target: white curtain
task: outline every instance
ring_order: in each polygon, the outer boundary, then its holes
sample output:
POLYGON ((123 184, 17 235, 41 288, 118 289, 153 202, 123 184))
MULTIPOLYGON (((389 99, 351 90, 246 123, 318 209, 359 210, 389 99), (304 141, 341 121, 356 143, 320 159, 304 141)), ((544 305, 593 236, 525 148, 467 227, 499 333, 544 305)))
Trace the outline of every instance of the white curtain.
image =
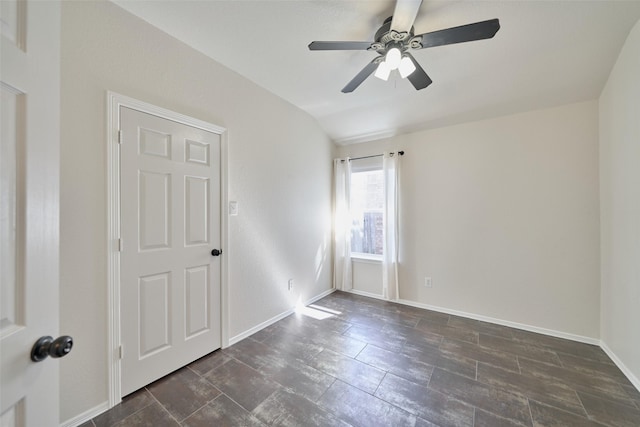
POLYGON ((350 186, 351 170, 349 158, 334 160, 334 222, 334 287, 339 290, 352 290, 351 258, 351 219, 349 210, 350 200, 350 186))
POLYGON ((383 160, 385 203, 383 213, 383 260, 382 264, 383 278, 383 293, 384 297, 390 300, 395 300, 399 299, 398 269, 398 245, 399 241, 398 214, 398 202, 399 198, 398 191, 399 172, 400 166, 400 156, 396 153, 384 153, 383 160))

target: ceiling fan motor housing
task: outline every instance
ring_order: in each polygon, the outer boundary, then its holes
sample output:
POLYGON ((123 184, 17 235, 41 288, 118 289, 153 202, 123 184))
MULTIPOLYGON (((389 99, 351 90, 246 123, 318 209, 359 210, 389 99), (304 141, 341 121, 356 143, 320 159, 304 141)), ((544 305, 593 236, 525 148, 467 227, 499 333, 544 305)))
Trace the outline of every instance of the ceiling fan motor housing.
POLYGON ((391 29, 392 17, 388 17, 377 31, 374 38, 375 42, 371 44, 369 50, 377 51, 378 53, 383 54, 393 47, 399 48, 402 53, 408 48, 418 49, 422 47, 421 44, 414 46, 414 29, 413 25, 408 32, 398 32, 391 29), (408 43, 407 41, 411 39, 408 43))

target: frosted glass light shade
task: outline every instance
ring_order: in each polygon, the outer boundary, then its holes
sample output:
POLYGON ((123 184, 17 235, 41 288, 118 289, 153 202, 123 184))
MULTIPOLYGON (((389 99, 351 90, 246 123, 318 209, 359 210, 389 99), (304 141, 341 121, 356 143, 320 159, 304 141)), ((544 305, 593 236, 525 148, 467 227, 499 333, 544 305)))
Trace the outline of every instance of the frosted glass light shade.
POLYGON ((393 70, 397 69, 400 64, 401 60, 401 54, 400 50, 394 47, 394 48, 389 49, 385 57, 385 61, 390 69, 393 70))
POLYGON ((387 81, 389 77, 391 70, 391 69, 386 62, 387 61, 382 61, 378 66, 375 73, 375 77, 379 78, 385 81, 387 81))
POLYGON ((398 70, 402 78, 406 78, 408 76, 416 70, 416 68, 413 62, 410 58, 405 56, 401 60, 399 65, 398 70))

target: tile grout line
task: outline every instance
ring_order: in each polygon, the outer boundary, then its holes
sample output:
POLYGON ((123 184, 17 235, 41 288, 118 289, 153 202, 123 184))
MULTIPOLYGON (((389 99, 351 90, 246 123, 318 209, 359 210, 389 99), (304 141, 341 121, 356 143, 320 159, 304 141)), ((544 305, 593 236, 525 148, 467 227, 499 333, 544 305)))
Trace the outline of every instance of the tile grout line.
POLYGON ((329 376, 333 378, 333 380, 331 384, 326 388, 314 402, 315 403, 317 404, 325 395, 328 391, 338 380, 338 378, 332 376, 327 374, 329 376))
MULTIPOLYGON (((372 396, 378 398, 380 397, 375 396, 375 395, 389 372, 387 371, 386 370, 384 375, 377 386, 373 393, 371 393, 372 396)), ((392 406, 397 407, 396 405, 392 405, 392 406)), ((401 409, 400 407, 399 409, 401 409)))
MULTIPOLYGON (((380 400, 381 401, 386 403, 396 409, 408 414, 416 417, 416 419, 423 419, 429 421, 425 418, 424 418, 419 414, 409 409, 407 409, 400 407, 393 403, 387 400, 382 397, 374 395, 373 397, 380 400)), ((376 394, 379 388, 379 385, 377 390, 376 388, 376 394)), ((386 373, 385 376, 386 378, 386 373)))
POLYGON ((589 414, 586 409, 583 402, 578 393, 577 390, 573 389, 574 392, 579 403, 582 408, 587 419, 589 419, 589 414))
POLYGON ((534 426, 535 426, 535 423, 533 419, 532 411, 529 397, 527 397, 527 404, 529 411, 530 418, 531 420, 531 425, 534 426))
MULTIPOLYGON (((152 397, 169 416, 172 419, 179 425, 181 425, 181 422, 176 419, 171 413, 156 397, 151 391, 147 389, 147 390, 152 397)), ((194 411, 189 416, 196 412, 198 411, 194 411)), ((187 416, 185 419, 188 418, 187 416)))
MULTIPOLYGON (((217 399, 220 395, 219 395, 215 398, 207 402, 203 405, 197 409, 195 410, 181 421, 178 422, 179 425, 182 426, 184 422, 192 416, 204 409, 207 406, 212 402, 217 399)), ((174 418, 175 420, 175 417, 171 417, 174 418)))
MULTIPOLYGON (((190 365, 187 365, 186 368, 196 375, 201 378, 204 376, 200 374, 194 370, 193 369, 190 365)), ((210 371, 214 369, 216 368, 211 369, 210 371)), ((207 373, 209 372, 208 370, 207 373)))
POLYGON ((519 356, 517 354, 516 357, 516 361, 518 369, 520 375, 522 375, 522 371, 519 360, 519 356))
POLYGON ((556 350, 552 350, 552 353, 555 354, 556 357, 560 364, 560 368, 561 367, 565 369, 568 369, 568 367, 566 367, 563 361, 556 350))
MULTIPOLYGON (((220 396, 224 395, 226 397, 235 404, 237 405, 248 413, 252 416, 257 419, 257 417, 254 413, 253 411, 250 411, 226 393, 222 392, 220 396)), ((258 408, 265 401, 278 391, 279 390, 276 390, 266 397, 263 401, 258 404, 254 410, 258 408)))
MULTIPOLYGON (((503 386, 499 385, 495 385, 496 388, 501 390, 507 393, 521 396, 527 400, 531 398, 528 394, 532 391, 519 388, 515 391, 503 386)), ((551 407, 567 412, 576 413, 566 408, 562 408, 553 404, 548 401, 545 401, 544 404, 551 407)), ((564 387, 570 388, 572 392, 577 393, 574 389, 567 385, 559 382, 555 382, 549 385, 555 386, 564 387)), ((554 400, 566 403, 574 403, 573 401, 564 397, 559 397, 555 396, 554 400)), ((488 382, 480 382, 482 383, 491 386, 492 384, 488 382)), ((534 391, 533 394, 540 394, 534 391)), ((498 369, 502 369, 504 368, 496 367, 498 369)), ((536 395, 532 397, 537 398, 536 395)), ((583 415, 587 413, 585 411, 583 415)), ((582 408, 582 405, 579 406, 582 408)))

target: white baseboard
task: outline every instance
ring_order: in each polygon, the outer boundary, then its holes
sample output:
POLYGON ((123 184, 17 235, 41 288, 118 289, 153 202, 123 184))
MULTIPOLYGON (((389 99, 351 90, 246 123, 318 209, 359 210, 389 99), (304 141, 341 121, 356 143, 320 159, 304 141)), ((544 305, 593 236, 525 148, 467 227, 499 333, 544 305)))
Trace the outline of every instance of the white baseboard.
POLYGON ((352 293, 358 295, 376 299, 387 301, 387 299, 382 295, 371 293, 368 292, 355 289, 352 289, 344 292, 347 292, 352 293))
POLYGON ((624 374, 634 386, 638 390, 640 390, 640 379, 637 378, 617 356, 608 346, 604 341, 600 341, 600 346, 603 350, 612 360, 617 366, 624 374))
MULTIPOLYGON (((230 346, 244 339, 269 326, 286 317, 295 312, 296 307, 292 307, 284 312, 277 315, 259 324, 254 327, 239 334, 229 339, 229 346, 230 346)), ((311 304, 320 299, 336 291, 334 287, 312 298, 303 304, 304 306, 311 304)))
POLYGON ((295 309, 292 308, 267 320, 259 324, 254 327, 239 334, 229 339, 229 347, 236 343, 275 323, 293 313, 295 309))
POLYGON ((109 403, 110 402, 106 401, 72 418, 60 424, 60 427, 75 427, 80 425, 92 419, 101 414, 109 409, 109 403))
POLYGON ((399 299, 395 301, 402 304, 444 313, 472 319, 514 328, 546 335, 570 340, 599 346, 601 342, 596 338, 588 337, 545 328, 489 317, 445 308, 416 302, 408 300, 399 299))
POLYGON ((328 290, 323 292, 320 294, 314 297, 308 301, 303 304, 306 306, 312 304, 317 301, 335 292, 337 290, 334 288, 332 288, 328 290))

